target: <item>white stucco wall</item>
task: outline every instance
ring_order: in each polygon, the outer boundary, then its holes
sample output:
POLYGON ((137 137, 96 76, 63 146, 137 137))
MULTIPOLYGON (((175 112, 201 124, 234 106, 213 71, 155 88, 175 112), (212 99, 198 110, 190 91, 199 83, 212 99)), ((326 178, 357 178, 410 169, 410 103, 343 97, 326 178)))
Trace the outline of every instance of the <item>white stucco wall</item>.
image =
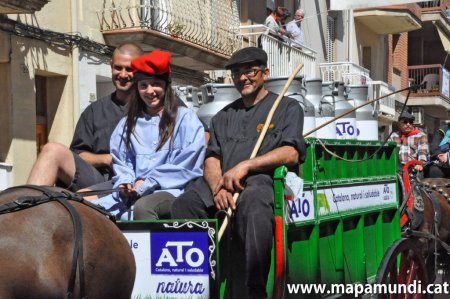
POLYGON ((109 62, 109 60, 103 59, 101 63, 96 62, 99 57, 91 53, 85 53, 84 51, 83 56, 79 61, 78 68, 79 66, 79 75, 78 79, 79 87, 78 86, 79 94, 79 108, 80 114, 90 103, 91 98, 98 99, 97 90, 97 77, 99 76, 111 78, 111 68, 109 62))
POLYGON ((371 47, 371 71, 370 75, 373 80, 380 80, 385 81, 386 67, 386 40, 385 35, 380 35, 372 31, 368 27, 357 21, 355 21, 355 34, 356 38, 354 38, 355 47, 353 49, 353 55, 356 59, 357 63, 362 66, 363 64, 363 47, 371 47))
MULTIPOLYGON (((327 17, 325 12, 327 11, 326 1, 301 1, 301 7, 305 12, 305 19, 303 20, 301 25, 306 45, 311 48, 317 52, 316 59, 316 65, 319 66, 319 64, 326 61, 326 49, 324 45, 326 44, 327 21, 327 17)), ((320 71, 317 67, 316 74, 320 74, 320 71)))

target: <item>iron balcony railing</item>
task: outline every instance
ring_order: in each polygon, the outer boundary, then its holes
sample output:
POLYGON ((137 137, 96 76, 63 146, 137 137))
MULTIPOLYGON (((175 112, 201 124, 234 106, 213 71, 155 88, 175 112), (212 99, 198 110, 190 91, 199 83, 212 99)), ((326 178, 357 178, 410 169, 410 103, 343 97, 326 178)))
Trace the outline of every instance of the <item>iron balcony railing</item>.
POLYGON ((102 32, 115 31, 123 29, 149 29, 179 39, 189 42, 220 54, 231 55, 237 47, 236 36, 238 32, 239 22, 236 0, 104 0, 103 7, 97 14, 102 32))
POLYGON ((349 62, 334 62, 330 63, 320 63, 320 69, 323 81, 341 81, 348 85, 364 85, 372 80, 370 77, 370 71, 356 64, 349 62))
POLYGON ((246 26, 240 26, 240 32, 238 35, 239 48, 250 46, 260 47, 266 51, 268 55, 268 65, 271 77, 288 77, 292 72, 301 62, 305 65, 300 72, 300 75, 311 78, 316 77, 316 51, 308 47, 296 43, 291 39, 284 36, 278 36, 275 32, 271 32, 269 28, 263 25, 250 25, 246 26))
POLYGON ((445 1, 441 0, 435 0, 433 1, 429 1, 417 2, 418 5, 424 10, 432 10, 441 9, 445 9, 445 6, 448 1, 446 0, 445 1))

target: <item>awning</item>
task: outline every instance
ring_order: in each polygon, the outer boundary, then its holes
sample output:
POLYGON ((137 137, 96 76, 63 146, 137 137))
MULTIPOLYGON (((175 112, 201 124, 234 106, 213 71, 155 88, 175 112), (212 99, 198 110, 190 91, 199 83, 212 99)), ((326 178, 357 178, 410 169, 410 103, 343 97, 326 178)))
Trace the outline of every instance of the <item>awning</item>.
POLYGON ((416 0, 374 0, 370 1, 354 0, 330 0, 330 10, 338 10, 357 9, 374 7, 381 6, 393 5, 409 3, 424 2, 424 0, 420 1, 416 0))
POLYGON ((354 12, 354 18, 378 34, 391 34, 411 31, 416 30, 422 28, 421 24, 411 12, 407 11, 392 11, 386 10, 373 9, 369 10, 361 11, 354 12))
POLYGON ((442 44, 444 48, 447 53, 450 53, 450 41, 446 33, 437 25, 436 24, 437 31, 438 29, 439 36, 441 40, 442 44))

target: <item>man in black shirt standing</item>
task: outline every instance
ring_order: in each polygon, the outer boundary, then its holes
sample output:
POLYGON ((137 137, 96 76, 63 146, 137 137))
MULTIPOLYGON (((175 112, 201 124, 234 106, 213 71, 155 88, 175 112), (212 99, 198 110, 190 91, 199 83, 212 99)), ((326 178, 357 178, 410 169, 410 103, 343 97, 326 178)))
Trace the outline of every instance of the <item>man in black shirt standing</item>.
POLYGON ((70 148, 58 143, 49 143, 44 146, 33 167, 27 180, 27 184, 42 185, 52 185, 56 183, 73 191, 109 180, 113 174, 111 166, 112 160, 109 145, 111 135, 117 124, 124 115, 132 91, 133 77, 131 66, 131 61, 144 53, 137 45, 130 43, 124 43, 115 49, 111 62, 112 78, 116 91, 110 95, 98 100, 90 105, 83 111, 77 124, 70 148))
POLYGON ((249 159, 270 110, 277 97, 263 86, 269 75, 266 52, 259 48, 249 47, 236 51, 224 67, 231 70, 234 85, 242 97, 225 107, 212 119, 210 129, 210 139, 206 153, 204 176, 190 183, 183 194, 174 202, 171 212, 173 218, 213 218, 217 210, 232 208, 235 213, 234 232, 237 236, 236 240, 245 250, 245 268, 247 292, 249 298, 266 298, 266 286, 270 265, 270 255, 273 239, 274 222, 273 207, 274 197, 272 176, 275 168, 280 165, 296 166, 304 160, 306 146, 302 135, 303 127, 303 112, 297 101, 291 98, 283 98, 274 115, 264 140, 256 157, 249 159), (234 192, 241 192, 238 201, 234 204, 233 197, 234 192))

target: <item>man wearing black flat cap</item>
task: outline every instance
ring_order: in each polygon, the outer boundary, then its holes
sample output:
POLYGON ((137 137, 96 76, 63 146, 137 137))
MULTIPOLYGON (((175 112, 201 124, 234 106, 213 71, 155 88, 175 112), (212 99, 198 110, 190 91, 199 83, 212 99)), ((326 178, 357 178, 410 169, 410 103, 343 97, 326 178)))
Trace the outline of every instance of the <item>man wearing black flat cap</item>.
MULTIPOLYGON (((391 134, 390 140, 397 143, 399 150, 398 161, 401 167, 408 162, 412 160, 418 160, 424 163, 428 162, 429 149, 427 135, 423 132, 415 127, 414 124, 415 117, 407 111, 405 109, 399 117, 398 121, 399 131, 391 134)), ((415 169, 417 171, 422 171, 424 166, 416 164, 415 169)))
MULTIPOLYGON (((246 294, 234 297, 266 299, 266 286, 270 265, 274 225, 273 205, 274 197, 272 176, 275 168, 280 165, 295 167, 304 160, 306 146, 302 135, 303 127, 303 111, 296 100, 284 97, 276 110, 266 136, 256 157, 249 159, 270 110, 278 95, 268 91, 263 85, 269 76, 266 52, 259 48, 249 47, 236 51, 225 65, 226 69, 230 70, 235 87, 240 92, 241 97, 221 110, 211 121, 210 132, 211 136, 206 153, 204 176, 192 182, 181 196, 174 202, 171 212, 173 218, 212 218, 218 210, 233 209, 235 216, 232 234, 235 236, 233 246, 238 246, 244 253, 244 263, 228 263, 234 267, 234 273, 242 273, 236 269, 241 266, 245 267, 245 281, 247 288, 246 294), (235 192, 241 192, 236 204, 232 197, 235 192)), ((233 284, 239 283, 235 278, 233 284)))

